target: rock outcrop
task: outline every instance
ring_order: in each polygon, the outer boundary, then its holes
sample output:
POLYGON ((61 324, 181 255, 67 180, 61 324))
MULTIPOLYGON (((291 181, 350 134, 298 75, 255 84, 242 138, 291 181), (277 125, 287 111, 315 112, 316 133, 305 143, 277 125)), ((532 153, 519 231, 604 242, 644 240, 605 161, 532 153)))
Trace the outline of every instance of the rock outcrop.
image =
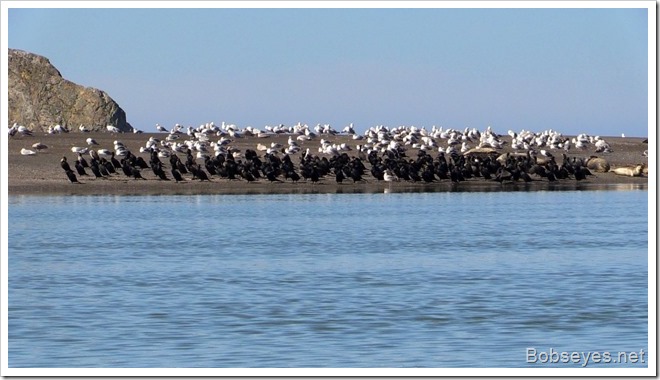
POLYGON ((59 71, 45 57, 19 50, 9 49, 8 59, 9 119, 9 127, 15 123, 25 126, 34 131, 46 131, 50 127, 57 125, 67 126, 69 130, 78 132, 81 124, 90 130, 99 130, 106 131, 106 125, 113 125, 126 132, 132 131, 132 127, 127 123, 125 111, 105 92, 94 88, 81 86, 63 78, 59 71))

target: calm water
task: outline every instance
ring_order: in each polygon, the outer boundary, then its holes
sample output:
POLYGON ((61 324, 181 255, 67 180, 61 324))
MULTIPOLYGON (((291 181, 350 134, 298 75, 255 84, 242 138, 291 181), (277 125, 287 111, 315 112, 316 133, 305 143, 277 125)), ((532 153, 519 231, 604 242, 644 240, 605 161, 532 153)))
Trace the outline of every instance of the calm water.
MULTIPOLYGON (((623 351, 647 352, 648 191, 557 191, 473 193, 146 196, 13 196, 9 197, 8 367, 542 367, 542 363, 528 363, 528 347, 540 352, 623 351)), ((639 362, 628 366, 647 367, 639 362)))

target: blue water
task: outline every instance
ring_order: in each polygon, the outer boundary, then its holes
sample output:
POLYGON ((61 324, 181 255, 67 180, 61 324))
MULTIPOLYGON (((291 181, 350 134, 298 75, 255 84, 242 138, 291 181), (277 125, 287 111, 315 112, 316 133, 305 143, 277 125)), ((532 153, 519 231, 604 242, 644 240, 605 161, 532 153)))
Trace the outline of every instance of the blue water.
MULTIPOLYGON (((648 191, 570 191, 365 194, 142 196, 13 196, 9 197, 8 367, 542 367, 550 363, 528 363, 528 348, 543 352, 648 352, 648 191)), ((558 363, 552 366, 580 367, 583 363, 558 363)), ((619 366, 623 364, 591 363, 587 366, 619 366)), ((647 367, 639 361, 625 366, 647 367)))

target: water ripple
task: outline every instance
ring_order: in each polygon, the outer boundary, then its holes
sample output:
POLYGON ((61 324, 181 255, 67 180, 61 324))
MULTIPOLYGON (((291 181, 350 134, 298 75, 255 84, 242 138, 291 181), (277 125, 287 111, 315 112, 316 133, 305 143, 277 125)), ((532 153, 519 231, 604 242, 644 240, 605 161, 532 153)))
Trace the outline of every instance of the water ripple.
POLYGON ((647 192, 550 192, 258 195, 252 196, 40 197, 11 199, 9 214, 9 367, 524 367, 526 347, 554 347, 570 350, 637 350, 647 348, 648 219, 645 211, 647 192), (102 221, 89 221, 90 214, 103 215, 102 221), (604 208, 617 219, 603 218, 604 208), (79 220, 77 226, 61 220, 79 220))

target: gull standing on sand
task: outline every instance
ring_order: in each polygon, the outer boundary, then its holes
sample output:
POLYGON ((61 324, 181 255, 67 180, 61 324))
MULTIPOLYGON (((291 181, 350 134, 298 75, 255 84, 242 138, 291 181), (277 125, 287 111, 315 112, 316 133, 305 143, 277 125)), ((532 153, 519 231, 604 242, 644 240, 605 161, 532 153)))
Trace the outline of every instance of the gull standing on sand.
POLYGON ((384 181, 388 182, 399 181, 399 178, 395 175, 392 173, 390 169, 386 169, 384 173, 383 172, 383 177, 384 181))

